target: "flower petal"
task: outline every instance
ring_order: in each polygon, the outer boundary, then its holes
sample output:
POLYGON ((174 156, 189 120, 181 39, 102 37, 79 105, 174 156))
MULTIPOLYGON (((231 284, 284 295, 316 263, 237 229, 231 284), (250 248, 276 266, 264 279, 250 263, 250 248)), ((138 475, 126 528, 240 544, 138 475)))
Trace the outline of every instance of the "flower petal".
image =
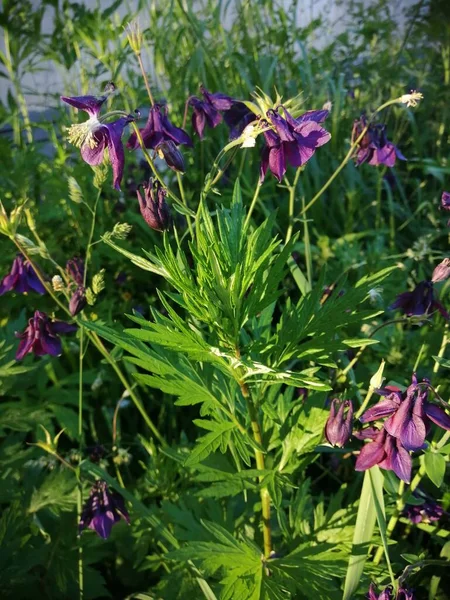
POLYGON ((389 416, 399 408, 399 403, 393 400, 386 398, 367 410, 363 414, 359 419, 363 423, 365 423, 383 418, 389 416))
POLYGON ((450 416, 440 407, 427 401, 424 405, 424 411, 426 415, 432 422, 436 424, 440 427, 446 430, 450 430, 450 416))
POLYGON ((61 100, 78 109, 83 110, 91 116, 97 116, 99 113, 103 104, 106 100, 108 96, 103 96, 97 97, 87 95, 89 96, 70 97, 60 96, 61 100))

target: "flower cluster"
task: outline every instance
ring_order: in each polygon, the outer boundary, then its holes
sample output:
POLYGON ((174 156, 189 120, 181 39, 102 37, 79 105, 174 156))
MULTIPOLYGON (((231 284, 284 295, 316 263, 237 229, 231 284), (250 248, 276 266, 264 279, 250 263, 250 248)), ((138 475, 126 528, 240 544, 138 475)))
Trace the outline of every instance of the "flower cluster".
POLYGON ((425 379, 419 384, 415 374, 413 374, 411 385, 403 392, 395 386, 387 386, 376 391, 383 399, 368 410, 359 418, 363 424, 384 419, 381 429, 370 427, 361 431, 358 437, 373 440, 364 445, 357 459, 355 467, 357 471, 363 471, 377 465, 381 468, 394 471, 397 476, 408 484, 411 479, 412 460, 410 453, 424 448, 426 435, 433 423, 446 430, 450 430, 450 416, 439 406, 429 401, 429 381, 425 379))
POLYGON ((80 533, 86 528, 94 530, 101 538, 106 539, 110 536, 113 525, 119 522, 122 517, 129 525, 130 521, 123 497, 116 492, 110 490, 105 481, 100 480, 95 483, 90 492, 89 498, 86 502, 80 517, 79 528, 80 533))

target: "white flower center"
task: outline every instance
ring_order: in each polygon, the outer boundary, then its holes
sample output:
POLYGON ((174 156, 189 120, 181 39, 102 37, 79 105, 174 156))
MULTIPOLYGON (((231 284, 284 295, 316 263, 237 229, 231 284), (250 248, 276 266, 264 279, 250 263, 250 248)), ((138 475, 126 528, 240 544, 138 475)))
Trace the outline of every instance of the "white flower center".
POLYGON ((73 124, 67 129, 68 133, 68 141, 79 148, 87 144, 91 149, 95 148, 98 144, 94 136, 95 132, 101 127, 101 124, 96 116, 91 116, 88 120, 80 124, 73 124))

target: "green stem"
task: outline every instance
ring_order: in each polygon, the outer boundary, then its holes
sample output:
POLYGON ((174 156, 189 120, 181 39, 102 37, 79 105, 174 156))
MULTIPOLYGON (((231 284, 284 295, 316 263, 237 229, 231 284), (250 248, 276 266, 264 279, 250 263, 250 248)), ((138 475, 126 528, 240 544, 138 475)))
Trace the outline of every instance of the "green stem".
POLYGON ((288 183, 289 195, 289 207, 288 228, 286 234, 285 244, 288 243, 292 236, 294 221, 295 194, 298 181, 301 170, 299 167, 296 171, 295 177, 292 186, 288 183))
MULTIPOLYGON (((181 199, 183 204, 186 208, 188 211, 189 209, 187 203, 186 197, 185 196, 184 189, 181 176, 179 172, 176 173, 181 199)), ((194 234, 190 216, 186 213, 186 218, 189 231, 192 239, 194 238, 194 234)))
POLYGON ((258 199, 261 186, 262 185, 259 179, 258 178, 258 182, 248 211, 244 224, 244 231, 248 226, 249 222, 255 207, 258 199))
MULTIPOLYGON (((263 486, 260 491, 262 510, 263 539, 264 543, 264 556, 269 559, 272 549, 270 515, 271 510, 270 501, 270 496, 267 487, 263 486)), ((263 440, 262 431, 258 419, 257 411, 252 399, 250 391, 247 385, 243 380, 239 380, 240 389, 245 400, 250 419, 254 439, 259 446, 263 448, 263 440)), ((263 452, 255 448, 255 457, 257 469, 261 471, 265 471, 265 461, 263 452)), ((236 347, 236 357, 240 358, 240 351, 236 347)), ((264 477, 261 475, 258 479, 261 484, 264 477)))
POLYGON ((136 53, 137 58, 141 71, 145 84, 148 95, 152 106, 155 104, 154 100, 149 83, 145 70, 140 52, 136 53))

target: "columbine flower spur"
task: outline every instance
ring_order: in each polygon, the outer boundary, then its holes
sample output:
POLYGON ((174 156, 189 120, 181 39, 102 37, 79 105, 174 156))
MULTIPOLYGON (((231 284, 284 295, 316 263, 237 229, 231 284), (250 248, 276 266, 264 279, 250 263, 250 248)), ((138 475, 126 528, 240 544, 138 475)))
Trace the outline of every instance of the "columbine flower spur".
POLYGON ((68 141, 80 149, 83 160, 92 166, 97 166, 103 163, 105 159, 105 150, 108 150, 109 159, 111 163, 113 172, 113 185, 115 189, 120 190, 120 184, 123 176, 125 157, 121 138, 126 125, 134 120, 134 116, 124 114, 118 119, 109 123, 103 122, 110 117, 108 113, 99 119, 101 108, 108 96, 104 95, 99 97, 91 96, 67 97, 61 95, 61 100, 74 107, 88 113, 89 119, 83 123, 71 125, 68 130, 68 141))

